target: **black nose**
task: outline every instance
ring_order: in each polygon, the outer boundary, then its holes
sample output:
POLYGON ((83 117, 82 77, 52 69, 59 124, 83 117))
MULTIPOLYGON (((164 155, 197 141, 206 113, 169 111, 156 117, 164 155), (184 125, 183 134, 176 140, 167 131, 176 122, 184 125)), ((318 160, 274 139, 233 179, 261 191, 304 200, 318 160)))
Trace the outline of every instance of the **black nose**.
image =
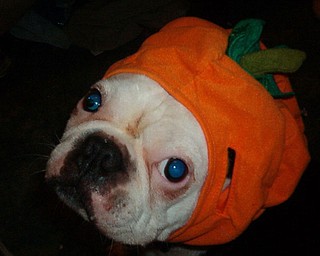
POLYGON ((93 173, 100 176, 105 176, 112 172, 117 172, 123 170, 123 157, 120 149, 116 143, 109 139, 95 134, 88 136, 80 146, 75 160, 78 167, 80 176, 83 176, 89 173, 93 173))

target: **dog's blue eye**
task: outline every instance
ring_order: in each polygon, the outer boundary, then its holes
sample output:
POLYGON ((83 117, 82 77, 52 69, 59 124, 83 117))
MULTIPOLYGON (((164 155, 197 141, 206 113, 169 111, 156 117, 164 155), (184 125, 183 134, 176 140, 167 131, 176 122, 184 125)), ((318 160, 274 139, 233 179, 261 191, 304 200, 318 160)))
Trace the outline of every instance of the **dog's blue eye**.
POLYGON ((181 181, 185 178, 188 173, 188 167, 185 162, 180 159, 174 158, 172 158, 168 160, 165 167, 164 168, 164 174, 167 179, 172 182, 177 182, 181 181))
POLYGON ((87 95, 84 100, 83 105, 84 110, 90 112, 96 112, 99 108, 101 105, 101 93, 96 89, 92 89, 87 95))

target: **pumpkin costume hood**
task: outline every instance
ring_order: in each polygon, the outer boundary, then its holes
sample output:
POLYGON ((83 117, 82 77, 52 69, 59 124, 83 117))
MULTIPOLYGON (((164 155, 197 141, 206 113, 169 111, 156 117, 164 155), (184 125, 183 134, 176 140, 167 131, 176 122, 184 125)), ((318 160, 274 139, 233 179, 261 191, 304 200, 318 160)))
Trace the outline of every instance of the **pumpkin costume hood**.
POLYGON ((191 111, 201 126, 206 138, 208 153, 208 165, 207 176, 192 215, 185 225, 171 234, 168 239, 169 242, 178 242, 193 245, 208 245, 225 243, 235 238, 245 230, 248 225, 268 207, 279 204, 287 199, 293 192, 309 160, 300 111, 288 80, 284 74, 270 74, 280 72, 291 72, 298 68, 305 55, 298 51, 292 53, 290 49, 280 48, 267 50, 259 42, 262 22, 255 20, 246 20, 231 32, 207 21, 196 18, 188 17, 175 20, 147 39, 136 53, 117 62, 108 69, 104 79, 120 73, 130 73, 143 74, 156 81, 171 95, 191 111), (230 185, 224 190, 223 186, 227 176, 231 179, 230 185), (297 61, 288 61, 282 57, 288 55, 297 61))

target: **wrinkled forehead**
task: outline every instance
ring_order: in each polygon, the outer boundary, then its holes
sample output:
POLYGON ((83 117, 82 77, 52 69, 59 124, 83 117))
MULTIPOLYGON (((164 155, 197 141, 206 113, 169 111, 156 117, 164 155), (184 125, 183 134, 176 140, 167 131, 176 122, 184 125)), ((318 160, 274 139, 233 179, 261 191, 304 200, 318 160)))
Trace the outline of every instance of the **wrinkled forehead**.
POLYGON ((156 82, 144 75, 128 74, 125 73, 113 76, 105 80, 102 80, 92 86, 91 90, 96 88, 101 94, 101 105, 98 111, 94 112, 85 111, 84 106, 85 97, 80 100, 72 114, 66 129, 77 126, 83 123, 90 122, 94 120, 100 120, 113 123, 116 128, 135 136, 141 135, 142 131, 149 138, 150 134, 158 132, 163 139, 174 139, 168 131, 172 131, 176 136, 188 136, 194 140, 194 132, 202 134, 201 129, 190 111, 170 95, 156 82))

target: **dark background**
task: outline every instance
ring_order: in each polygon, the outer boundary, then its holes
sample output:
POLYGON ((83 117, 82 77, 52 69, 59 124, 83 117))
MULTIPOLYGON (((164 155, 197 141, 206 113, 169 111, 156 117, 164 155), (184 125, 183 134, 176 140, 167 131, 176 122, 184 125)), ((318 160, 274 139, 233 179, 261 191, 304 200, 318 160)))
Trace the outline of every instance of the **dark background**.
MULTIPOLYGON (((12 59, 12 64, 6 75, 0 79, 0 104, 1 108, 0 123, 0 239, 14 256, 52 255, 108 255, 106 248, 110 242, 79 217, 64 206, 44 182, 44 171, 47 157, 63 132, 64 126, 74 105, 93 83, 102 77, 107 68, 114 62, 134 52, 146 36, 153 32, 147 30, 134 40, 116 49, 94 56, 89 51, 76 46, 65 50, 45 44, 18 39, 7 33, 1 39, 1 49, 12 59)), ((245 18, 261 18, 267 21, 263 35, 263 40, 268 47, 284 44, 307 52, 307 59, 300 70, 290 77, 300 105, 304 112, 306 129, 312 160, 294 194, 287 202, 268 210, 244 232, 242 236, 227 245, 212 247, 207 255, 320 255, 320 219, 319 210, 320 182, 319 167, 320 89, 319 85, 320 57, 320 20, 316 19, 311 7, 311 1, 301 0, 237 1, 229 0, 219 1, 192 1, 188 14, 207 19, 225 27, 231 27, 239 20, 245 18)))

